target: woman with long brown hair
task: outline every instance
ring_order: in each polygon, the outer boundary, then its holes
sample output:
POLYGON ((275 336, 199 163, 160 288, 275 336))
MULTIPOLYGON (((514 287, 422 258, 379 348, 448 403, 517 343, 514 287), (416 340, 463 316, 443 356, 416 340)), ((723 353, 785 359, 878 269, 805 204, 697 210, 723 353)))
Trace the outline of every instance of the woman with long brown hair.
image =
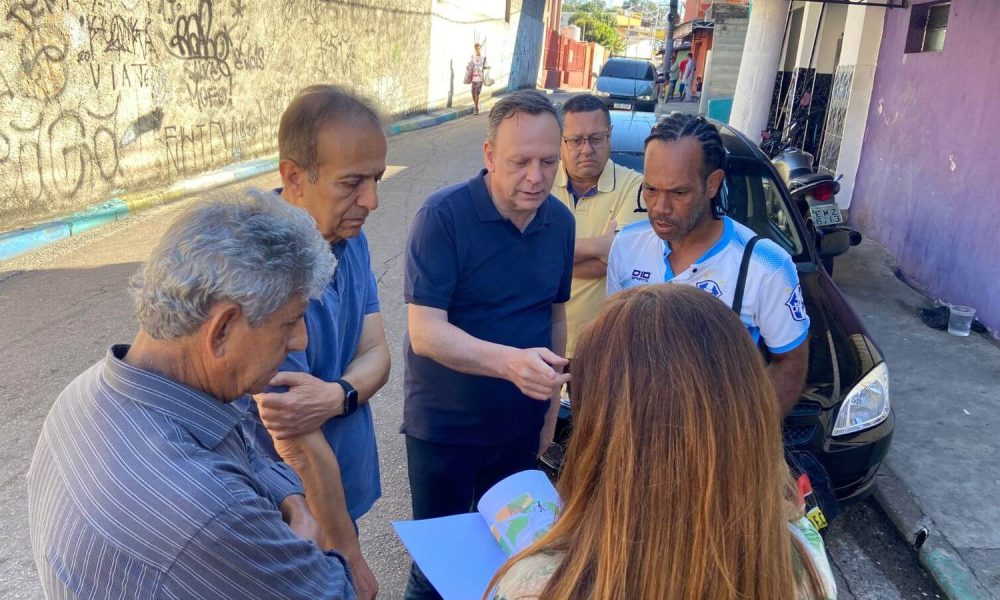
POLYGON ((561 514, 548 534, 500 568, 490 588, 493 599, 764 600, 802 599, 825 600, 837 595, 819 535, 798 509, 790 475, 784 461, 776 399, 760 355, 736 315, 720 301, 696 288, 664 284, 633 289, 611 296, 596 321, 580 337, 573 365, 574 428, 558 487, 563 503, 561 514))

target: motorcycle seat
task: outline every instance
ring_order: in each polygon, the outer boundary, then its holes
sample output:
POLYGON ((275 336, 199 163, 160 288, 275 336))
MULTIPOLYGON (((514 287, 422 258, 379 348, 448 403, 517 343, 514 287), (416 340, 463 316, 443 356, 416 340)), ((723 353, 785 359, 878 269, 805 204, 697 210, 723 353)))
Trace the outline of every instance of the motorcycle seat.
POLYGON ((826 174, 814 173, 810 173, 805 175, 793 177, 790 183, 790 189, 793 190, 801 187, 810 186, 823 181, 833 181, 833 176, 826 174))

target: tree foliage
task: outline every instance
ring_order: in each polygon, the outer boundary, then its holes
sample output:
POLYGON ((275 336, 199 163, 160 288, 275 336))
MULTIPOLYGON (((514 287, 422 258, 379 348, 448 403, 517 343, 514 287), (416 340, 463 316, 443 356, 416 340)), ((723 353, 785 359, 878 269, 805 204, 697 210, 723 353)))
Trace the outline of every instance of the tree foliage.
POLYGON ((607 12, 605 3, 600 0, 567 0, 562 3, 562 12, 585 12, 592 13, 607 12))
POLYGON ((584 41, 597 43, 605 47, 612 53, 621 53, 625 46, 624 40, 616 28, 616 18, 614 14, 606 10, 602 2, 596 0, 589 2, 565 2, 562 9, 570 13, 569 5, 573 4, 580 7, 570 20, 570 24, 580 27, 584 41), (582 10, 582 8, 595 8, 598 10, 582 10))
POLYGON ((648 0, 624 0, 622 6, 622 10, 629 9, 642 15, 642 25, 649 27, 657 25, 657 19, 667 11, 666 7, 661 6, 656 2, 648 0))

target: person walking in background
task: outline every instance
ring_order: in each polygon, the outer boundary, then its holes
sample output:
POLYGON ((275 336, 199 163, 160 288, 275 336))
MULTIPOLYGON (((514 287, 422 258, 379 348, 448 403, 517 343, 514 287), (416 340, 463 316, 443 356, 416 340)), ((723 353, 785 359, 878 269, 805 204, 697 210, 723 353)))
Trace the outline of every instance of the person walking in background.
POLYGON ((802 512, 802 503, 784 459, 777 399, 758 350, 734 312, 721 301, 693 287, 660 284, 631 289, 610 298, 592 326, 584 330, 577 345, 573 371, 573 431, 558 487, 564 508, 550 531, 499 569, 485 596, 497 600, 540 598, 548 600, 663 599, 746 599, 833 600, 838 592, 821 536, 802 512))
POLYGON ((474 115, 479 115, 479 101, 481 92, 485 78, 486 64, 486 57, 482 52, 481 43, 475 43, 474 48, 474 53, 471 57, 467 67, 467 76, 468 81, 471 85, 471 91, 474 104, 474 115))
POLYGON ((693 84, 694 82, 694 76, 696 69, 696 63, 694 58, 689 56, 686 60, 681 71, 682 80, 682 84, 681 88, 682 92, 682 100, 687 101, 692 99, 694 94, 693 84))
POLYGON ((670 101, 674 96, 680 73, 680 68, 677 62, 677 53, 675 52, 671 55, 668 76, 669 82, 666 101, 670 101))
POLYGON ((686 70, 687 66, 690 61, 690 56, 686 56, 679 64, 678 73, 679 84, 678 93, 682 102, 685 98, 686 86, 687 82, 685 78, 686 70))

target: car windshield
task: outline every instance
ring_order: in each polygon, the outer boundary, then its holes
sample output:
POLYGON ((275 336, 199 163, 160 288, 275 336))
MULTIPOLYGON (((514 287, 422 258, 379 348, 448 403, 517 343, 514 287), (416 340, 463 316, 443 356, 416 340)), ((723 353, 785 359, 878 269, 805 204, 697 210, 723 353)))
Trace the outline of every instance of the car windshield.
POLYGON ((651 65, 647 63, 639 61, 633 61, 611 60, 603 68, 600 76, 613 78, 628 79, 647 80, 651 81, 655 79, 655 71, 651 65))
MULTIPOLYGON (((780 192, 780 185, 766 168, 750 160, 731 160, 727 171, 724 185, 721 191, 728 216, 752 229, 759 235, 775 242, 789 253, 796 262, 810 262, 796 223, 785 198, 780 192)), ((617 164, 642 172, 644 167, 642 154, 631 152, 613 152, 611 158, 617 164)), ((642 210, 646 209, 640 198, 636 198, 636 208, 642 210)))

